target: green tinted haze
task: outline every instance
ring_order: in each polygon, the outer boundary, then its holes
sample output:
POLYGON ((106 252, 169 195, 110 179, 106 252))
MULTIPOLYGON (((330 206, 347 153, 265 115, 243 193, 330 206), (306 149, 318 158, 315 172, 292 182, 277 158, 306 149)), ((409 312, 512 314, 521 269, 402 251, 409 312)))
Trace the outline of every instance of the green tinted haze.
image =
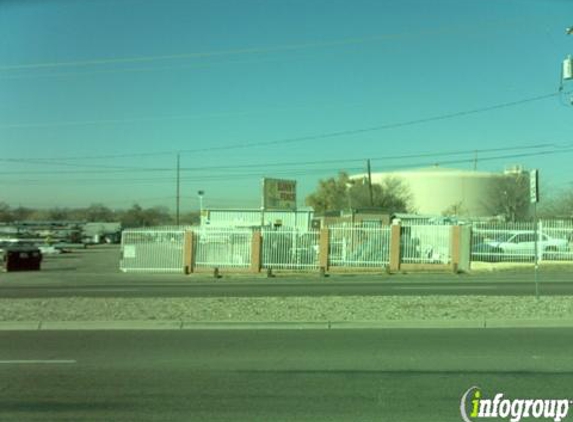
POLYGON ((197 190, 205 190, 205 206, 259 206, 261 176, 297 178, 300 202, 316 185, 319 178, 334 175, 341 168, 353 173, 363 171, 365 158, 371 158, 374 172, 458 160, 450 166, 472 169, 473 150, 551 144, 547 148, 480 153, 477 158, 495 157, 499 159, 478 161, 479 169, 497 171, 514 162, 540 168, 544 183, 555 188, 567 187, 573 179, 569 170, 573 150, 554 153, 565 145, 570 147, 573 107, 564 104, 568 96, 557 94, 562 59, 573 50, 573 37, 565 35, 565 28, 573 24, 572 4, 566 1, 352 0, 307 0, 181 1, 174 0, 0 1, 0 157, 0 200, 15 206, 81 206, 100 201, 112 207, 127 207, 133 204, 174 206, 176 151, 181 151, 183 211, 198 208, 197 190), (461 151, 465 154, 385 160, 388 156, 461 151), (476 113, 455 114, 528 99, 536 100, 476 113), (453 114, 452 118, 423 121, 453 114), (550 152, 536 157, 531 152, 550 152))

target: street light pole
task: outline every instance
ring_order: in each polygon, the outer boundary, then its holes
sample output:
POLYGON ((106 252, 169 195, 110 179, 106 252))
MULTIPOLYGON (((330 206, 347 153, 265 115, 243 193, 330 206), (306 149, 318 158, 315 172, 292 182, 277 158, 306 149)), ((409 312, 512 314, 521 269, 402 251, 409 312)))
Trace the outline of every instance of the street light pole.
POLYGON ((177 155, 176 186, 176 225, 179 226, 180 222, 180 153, 177 154, 177 155))
MULTIPOLYGON (((573 80, 573 57, 570 53, 563 61, 561 73, 561 82, 560 86, 559 91, 562 91, 564 82, 573 80)), ((573 26, 566 29, 566 35, 573 35, 573 26)), ((571 106, 573 104, 573 95, 570 99, 571 106)))
POLYGON ((538 227, 537 208, 537 204, 539 201, 539 171, 536 169, 530 171, 529 175, 530 187, 530 203, 533 207, 534 235, 534 271, 535 291, 535 295, 538 300, 539 298, 539 277, 538 273, 539 265, 539 235, 538 227))
POLYGON ((203 190, 199 190, 198 192, 199 202, 200 213, 202 216, 203 210, 203 198, 204 192, 203 190))

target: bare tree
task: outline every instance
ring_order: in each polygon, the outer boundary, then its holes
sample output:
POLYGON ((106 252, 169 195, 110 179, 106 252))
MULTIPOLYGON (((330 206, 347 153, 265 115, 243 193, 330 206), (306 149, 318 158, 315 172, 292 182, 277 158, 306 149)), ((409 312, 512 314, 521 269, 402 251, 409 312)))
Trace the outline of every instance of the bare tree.
POLYGON ((492 215, 496 215, 503 216, 508 221, 514 222, 528 220, 530 216, 529 177, 527 173, 520 173, 515 175, 513 174, 505 175, 497 184, 491 192, 487 202, 488 207, 492 215))
POLYGON ((0 222, 11 222, 13 219, 13 215, 9 205, 3 202, 0 202, 0 222))
POLYGON ((573 217, 573 188, 553 192, 552 194, 545 194, 544 200, 540 203, 540 207, 538 213, 542 218, 569 218, 573 217))
POLYGON ((459 201, 459 202, 454 203, 442 211, 442 215, 445 216, 464 216, 468 214, 468 212, 467 208, 463 205, 463 201, 459 201))

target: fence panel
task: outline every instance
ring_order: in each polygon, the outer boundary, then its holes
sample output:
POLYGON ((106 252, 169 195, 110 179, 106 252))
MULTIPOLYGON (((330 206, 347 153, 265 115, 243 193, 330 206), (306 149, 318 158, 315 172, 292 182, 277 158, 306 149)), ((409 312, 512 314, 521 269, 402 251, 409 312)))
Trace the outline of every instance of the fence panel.
POLYGON ((401 261, 404 263, 429 264, 449 264, 451 261, 451 225, 423 224, 425 225, 409 225, 401 227, 401 261))
MULTIPOLYGON (((505 223, 474 223, 472 227, 471 256, 472 261, 499 262, 499 261, 510 262, 533 262, 535 255, 535 227, 533 222, 509 222, 505 223)), ((541 232, 539 232, 539 239, 541 239, 541 232)))
POLYGON ((276 269, 317 269, 319 266, 319 241, 320 235, 319 231, 305 231, 289 229, 281 229, 275 230, 266 228, 262 230, 262 267, 276 269))
POLYGON ((391 227, 372 227, 368 228, 360 227, 343 227, 333 227, 330 229, 329 250, 329 265, 335 267, 383 267, 389 264, 391 227))
POLYGON ((195 231, 195 241, 194 245, 195 267, 200 268, 212 268, 216 267, 227 268, 249 268, 251 263, 252 235, 252 230, 247 229, 225 228, 200 228, 195 231))
POLYGON ((124 272, 140 272, 159 273, 184 272, 184 230, 131 229, 122 231, 120 270, 124 272))
POLYGON ((540 227, 542 247, 542 259, 545 260, 568 261, 573 261, 573 221, 569 220, 544 220, 540 222, 540 227))

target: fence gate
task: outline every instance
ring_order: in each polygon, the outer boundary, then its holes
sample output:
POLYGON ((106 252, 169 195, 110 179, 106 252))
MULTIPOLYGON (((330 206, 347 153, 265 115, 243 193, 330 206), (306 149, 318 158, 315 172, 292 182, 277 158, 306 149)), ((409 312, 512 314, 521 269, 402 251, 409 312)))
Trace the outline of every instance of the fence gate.
POLYGON ((281 269, 318 269, 319 265, 319 231, 302 231, 294 229, 270 229, 264 228, 262 231, 262 268, 281 269))
POLYGON ((404 225, 401 229, 401 258, 403 263, 430 264, 449 264, 451 261, 451 225, 413 225, 404 225))
POLYGON ((124 272, 172 273, 184 272, 184 246, 185 230, 170 230, 134 229, 122 231, 120 270, 124 272))
POLYGON ((386 226, 384 227, 332 227, 330 230, 329 253, 329 265, 335 267, 383 267, 389 264, 391 227, 386 226))
POLYGON ((194 244, 195 266, 198 268, 211 268, 215 267, 230 268, 249 268, 251 264, 252 231, 247 229, 219 228, 201 228, 195 232, 196 239, 194 244))

